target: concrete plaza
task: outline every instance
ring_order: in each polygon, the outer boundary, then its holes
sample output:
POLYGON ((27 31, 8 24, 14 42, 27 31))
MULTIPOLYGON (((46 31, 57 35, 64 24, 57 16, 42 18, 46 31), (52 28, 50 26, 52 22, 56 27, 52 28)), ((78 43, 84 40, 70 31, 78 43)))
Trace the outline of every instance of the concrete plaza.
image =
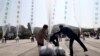
MULTIPOLYGON (((25 40, 20 40, 17 44, 15 40, 8 40, 7 43, 0 43, 0 56, 39 56, 38 53, 38 49, 36 41, 34 42, 32 42, 28 39, 23 39, 25 40)), ((74 48, 74 56, 100 56, 100 39, 88 38, 87 37, 85 41, 82 40, 84 44, 85 44, 89 51, 85 53, 84 54, 83 50, 77 42, 75 41, 73 46, 74 48)), ((62 39, 61 43, 60 41, 60 46, 65 49, 66 53, 66 56, 69 56, 69 51, 68 47, 69 45, 69 41, 65 41, 65 39, 62 39)))

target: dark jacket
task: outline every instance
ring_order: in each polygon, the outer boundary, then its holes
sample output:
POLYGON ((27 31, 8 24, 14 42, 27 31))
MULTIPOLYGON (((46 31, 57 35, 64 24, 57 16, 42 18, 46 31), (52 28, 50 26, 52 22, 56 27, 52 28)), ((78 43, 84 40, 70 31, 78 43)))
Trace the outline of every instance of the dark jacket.
POLYGON ((67 27, 64 27, 58 32, 68 36, 70 38, 74 38, 79 37, 73 30, 67 27))
POLYGON ((50 42, 52 42, 55 46, 59 46, 59 41, 58 40, 59 36, 59 32, 57 32, 53 34, 50 38, 50 42))

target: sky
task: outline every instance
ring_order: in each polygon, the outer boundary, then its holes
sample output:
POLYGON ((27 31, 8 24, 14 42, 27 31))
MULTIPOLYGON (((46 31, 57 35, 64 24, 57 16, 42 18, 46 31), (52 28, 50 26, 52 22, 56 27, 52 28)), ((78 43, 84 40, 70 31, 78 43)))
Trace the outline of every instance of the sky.
MULTIPOLYGON (((67 7, 67 12, 66 17, 67 17, 65 21, 64 16, 64 12, 65 0, 56 0, 55 11, 55 16, 53 21, 53 25, 58 24, 63 24, 75 26, 80 27, 88 28, 92 28, 94 27, 94 23, 95 19, 94 21, 95 15, 94 17, 95 9, 95 1, 97 1, 97 0, 66 0, 68 1, 67 5, 68 9, 67 7)), ((36 26, 41 27, 45 24, 48 24, 48 10, 51 8, 51 13, 53 8, 53 7, 46 6, 48 5, 53 5, 53 2, 49 4, 46 2, 47 0, 34 0, 34 11, 33 9, 34 14, 32 15, 34 15, 33 19, 34 17, 33 23, 34 21, 34 25, 32 26, 36 26)), ((20 24, 25 26, 26 27, 27 27, 27 23, 31 21, 30 18, 31 20, 31 6, 32 0, 21 0, 20 19, 19 17, 20 23, 20 24)), ((11 24, 12 25, 16 26, 17 25, 16 20, 17 3, 16 4, 17 0, 10 0, 10 3, 8 13, 8 17, 7 22, 11 24)), ((6 5, 6 1, 4 0, 0 0, 0 25, 3 25, 3 23, 2 23, 4 19, 5 7, 6 7, 5 3, 6 5)), ((99 27, 100 25, 100 15, 99 13, 99 17, 97 27, 99 27)), ((97 7, 99 7, 99 11, 98 12, 100 13, 100 5, 97 7)), ((98 1, 100 4, 100 0, 98 0, 98 1)), ((49 1, 50 3, 50 0, 48 0, 49 1)))

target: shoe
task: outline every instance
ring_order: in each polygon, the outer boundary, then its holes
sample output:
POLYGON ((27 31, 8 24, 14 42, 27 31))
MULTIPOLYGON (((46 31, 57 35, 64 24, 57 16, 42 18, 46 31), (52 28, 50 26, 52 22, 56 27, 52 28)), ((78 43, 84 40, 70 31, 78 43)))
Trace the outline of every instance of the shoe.
POLYGON ((87 50, 87 49, 83 51, 85 52, 89 51, 87 50))

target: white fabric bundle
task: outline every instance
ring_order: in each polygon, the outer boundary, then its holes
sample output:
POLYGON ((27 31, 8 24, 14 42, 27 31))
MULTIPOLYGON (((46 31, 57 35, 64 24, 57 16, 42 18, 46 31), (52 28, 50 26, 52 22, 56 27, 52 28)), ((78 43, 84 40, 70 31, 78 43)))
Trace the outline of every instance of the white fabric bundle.
POLYGON ((65 56, 65 50, 63 48, 59 47, 55 47, 54 45, 50 44, 47 45, 49 46, 43 46, 39 48, 39 56, 65 56))
POLYGON ((39 48, 39 56, 56 56, 55 49, 54 51, 54 46, 52 44, 48 44, 48 46, 43 46, 39 48))
POLYGON ((55 47, 54 49, 55 49, 56 56, 66 56, 65 51, 63 48, 59 47, 55 47))

